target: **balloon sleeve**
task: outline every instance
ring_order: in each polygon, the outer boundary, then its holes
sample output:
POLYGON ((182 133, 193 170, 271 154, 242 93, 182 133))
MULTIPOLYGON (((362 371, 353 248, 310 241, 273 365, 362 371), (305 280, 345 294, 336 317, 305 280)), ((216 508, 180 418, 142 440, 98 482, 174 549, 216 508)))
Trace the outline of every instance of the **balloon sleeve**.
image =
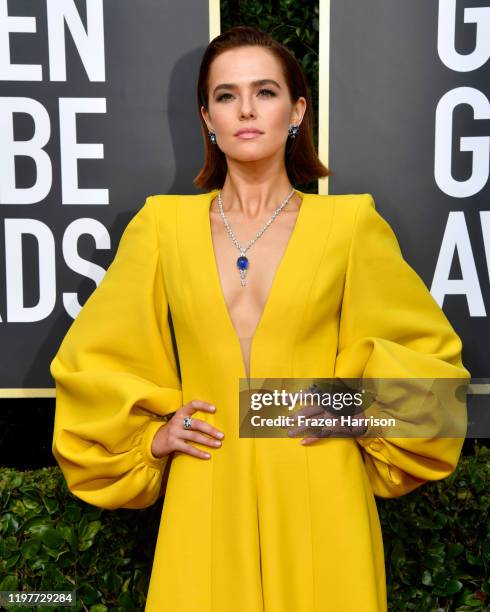
POLYGON ((422 280, 403 258, 397 239, 390 225, 376 210, 373 196, 366 194, 361 197, 355 220, 347 265, 339 328, 339 342, 334 375, 339 378, 383 379, 382 384, 392 390, 392 403, 373 405, 381 416, 398 416, 406 436, 390 437, 388 428, 369 426, 367 432, 356 439, 361 448, 366 470, 374 492, 379 497, 396 497, 406 494, 426 482, 443 479, 455 470, 460 456, 467 425, 466 403, 456 399, 448 392, 449 400, 428 390, 424 401, 414 401, 418 386, 414 379, 431 379, 453 389, 455 383, 441 379, 459 379, 465 390, 471 376, 462 363, 462 341, 422 280), (409 388, 406 403, 394 401, 398 389, 405 379, 409 388), (436 433, 452 430, 456 435, 445 437, 436 433), (391 385, 385 379, 397 379, 391 385))
POLYGON ((168 318, 168 304, 160 259, 159 240, 154 198, 149 197, 124 230, 115 257, 97 288, 91 294, 68 330, 50 366, 50 370, 56 384, 56 406, 52 450, 72 494, 90 504, 106 509, 127 508, 142 508, 152 505, 161 494, 164 469, 169 457, 156 458, 150 450, 156 431, 165 425, 167 415, 181 407, 182 394, 168 318))

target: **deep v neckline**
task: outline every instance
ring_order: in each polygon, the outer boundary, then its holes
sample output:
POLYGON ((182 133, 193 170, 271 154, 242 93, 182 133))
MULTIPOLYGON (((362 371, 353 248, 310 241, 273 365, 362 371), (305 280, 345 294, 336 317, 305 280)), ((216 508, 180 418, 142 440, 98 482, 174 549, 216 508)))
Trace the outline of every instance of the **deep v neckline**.
MULTIPOLYGON (((275 296, 279 291, 281 281, 287 280, 287 266, 294 254, 294 250, 301 242, 300 235, 305 222, 306 208, 309 203, 308 194, 295 189, 296 193, 301 197, 302 201, 292 230, 282 256, 274 274, 273 278, 262 312, 250 341, 248 371, 249 369, 249 378, 253 378, 252 369, 253 363, 254 347, 256 340, 265 324, 269 312, 274 305, 275 296)), ((211 204, 219 191, 216 189, 208 193, 208 197, 204 198, 205 205, 204 207, 206 235, 206 245, 212 269, 212 289, 220 298, 221 307, 228 322, 231 333, 239 350, 244 377, 247 378, 247 370, 244 360, 240 339, 232 319, 225 297, 217 263, 216 254, 214 247, 210 215, 211 204)))

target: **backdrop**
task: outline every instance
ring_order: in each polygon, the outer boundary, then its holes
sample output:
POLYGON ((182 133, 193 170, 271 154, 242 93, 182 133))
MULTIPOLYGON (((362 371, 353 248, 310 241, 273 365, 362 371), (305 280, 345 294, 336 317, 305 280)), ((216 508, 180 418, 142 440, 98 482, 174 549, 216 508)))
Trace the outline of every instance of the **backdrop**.
POLYGON ((113 259, 123 229, 148 195, 168 192, 193 193, 192 179, 201 167, 202 144, 194 91, 200 59, 213 31, 217 2, 137 0, 0 0, 0 273, 0 382, 3 396, 54 394, 54 385, 48 366, 69 326, 113 259))
MULTIPOLYGON (((194 193, 192 181, 202 163, 202 146, 194 90, 200 58, 207 42, 219 32, 218 5, 186 0, 178 3, 141 0, 137 5, 126 0, 0 0, 0 271, 0 384, 3 397, 55 395, 48 366, 66 330, 102 277, 114 254, 123 229, 149 193, 194 193)), ((427 3, 422 0, 361 3, 351 0, 320 0, 320 48, 319 153, 335 174, 318 184, 320 193, 373 193, 378 209, 394 228, 407 261, 417 270, 464 341, 464 362, 479 382, 489 376, 488 326, 490 237, 490 216, 483 201, 488 195, 490 106, 487 97, 490 48, 490 3, 449 0, 427 3)))
MULTIPOLYGON (((323 193, 372 193, 378 210, 394 229, 404 256, 421 277, 463 340, 463 361, 472 374, 473 409, 485 410, 490 417, 490 328, 488 317, 490 306, 489 268, 490 256, 489 162, 490 158, 490 1, 441 0, 432 2, 421 0, 375 0, 365 3, 354 0, 320 2, 320 152, 335 174, 320 185, 323 193)), ((487 422, 485 435, 490 435, 487 422)))

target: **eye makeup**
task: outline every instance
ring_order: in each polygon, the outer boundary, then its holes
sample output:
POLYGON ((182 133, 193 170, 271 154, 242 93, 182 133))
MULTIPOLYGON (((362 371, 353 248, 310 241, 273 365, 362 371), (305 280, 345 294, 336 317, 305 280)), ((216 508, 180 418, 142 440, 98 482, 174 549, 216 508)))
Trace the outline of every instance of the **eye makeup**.
MULTIPOLYGON (((258 93, 263 93, 263 92, 267 94, 266 97, 274 97, 277 95, 273 90, 269 89, 261 88, 258 93)), ((218 102, 226 98, 224 97, 232 95, 228 93, 224 93, 220 95, 215 99, 217 100, 218 102)))

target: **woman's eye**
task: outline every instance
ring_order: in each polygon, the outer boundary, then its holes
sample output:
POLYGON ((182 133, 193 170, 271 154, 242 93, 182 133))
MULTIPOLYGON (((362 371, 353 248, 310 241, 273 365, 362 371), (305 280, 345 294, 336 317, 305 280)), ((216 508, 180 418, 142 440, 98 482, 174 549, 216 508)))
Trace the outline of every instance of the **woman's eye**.
POLYGON ((272 90, 268 89, 261 89, 259 93, 263 93, 263 92, 271 96, 275 96, 276 94, 272 90))
MULTIPOLYGON (((267 98, 268 97, 273 97, 276 95, 275 92, 269 89, 262 89, 257 93, 261 94, 265 94, 267 98)), ((217 98, 218 102, 225 99, 230 99, 228 98, 233 96, 229 93, 225 93, 221 95, 217 98)))

